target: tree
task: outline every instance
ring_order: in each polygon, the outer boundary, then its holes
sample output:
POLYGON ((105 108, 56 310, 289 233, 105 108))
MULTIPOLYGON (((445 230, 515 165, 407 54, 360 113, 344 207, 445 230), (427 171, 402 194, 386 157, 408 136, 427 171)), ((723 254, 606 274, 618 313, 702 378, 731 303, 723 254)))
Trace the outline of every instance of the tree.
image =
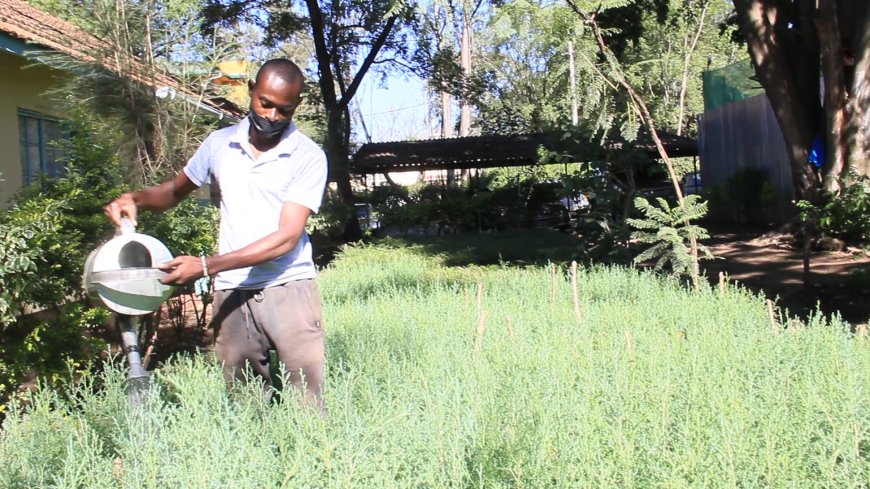
MULTIPOLYGON (((455 36, 454 20, 454 12, 449 1, 435 1, 423 7, 419 13, 421 19, 420 26, 420 35, 418 41, 417 63, 421 71, 428 80, 431 89, 439 94, 441 122, 441 138, 453 138, 454 126, 452 114, 453 94, 456 90, 454 86, 459 71, 456 66, 453 48, 453 40, 455 36)), ((452 180, 454 172, 450 171, 448 175, 448 180, 452 180)))
MULTIPOLYGON (((402 27, 414 27, 413 9, 410 4, 386 0, 368 1, 328 1, 306 0, 304 12, 296 11, 290 4, 271 0, 252 2, 240 0, 225 2, 211 0, 204 11, 206 32, 219 24, 236 28, 242 20, 261 27, 267 35, 264 41, 274 46, 293 40, 306 31, 314 45, 314 68, 326 125, 323 144, 328 157, 330 179, 336 183, 340 198, 350 206, 355 200, 350 174, 347 167, 352 132, 350 104, 365 76, 372 70, 384 73, 391 68, 402 65, 413 45, 409 37, 410 31, 402 27)), ((356 216, 349 212, 346 220, 344 238, 350 241, 360 239, 362 235, 356 216)))
MULTIPOLYGON (((636 119, 627 119, 626 100, 620 93, 610 90, 588 66, 599 59, 598 48, 590 38, 578 35, 578 19, 565 4, 525 0, 516 0, 498 6, 485 30, 477 33, 480 57, 475 63, 479 78, 487 81, 483 95, 477 99, 481 132, 525 132, 563 127, 570 119, 572 97, 578 100, 579 123, 594 129, 615 126, 623 128, 626 134, 635 132, 639 125, 636 119), (571 51, 575 60, 575 83, 571 83, 571 51)), ((731 59, 738 45, 730 40, 730 31, 721 32, 720 25, 733 11, 728 3, 709 0, 664 0, 660 1, 606 2, 596 16, 606 41, 632 83, 647 101, 652 114, 662 129, 689 135, 695 132, 695 116, 703 110, 699 76, 708 58, 731 59)), ((599 3, 588 2, 590 10, 599 8, 599 3)))
POLYGON ((214 121, 203 119, 200 111, 193 102, 200 102, 210 88, 209 77, 227 44, 199 35, 196 20, 200 4, 195 0, 148 1, 142 2, 99 0, 39 0, 35 5, 78 26, 96 37, 92 63, 60 54, 45 54, 44 61, 77 75, 65 78, 60 86, 48 95, 70 115, 84 114, 91 119, 103 142, 114 147, 126 164, 128 181, 138 184, 154 183, 185 164, 214 121), (159 97, 161 83, 196 87, 180 97, 159 97))
POLYGON ((657 209, 642 198, 637 198, 637 203, 646 216, 646 220, 628 221, 640 230, 659 228, 657 235, 642 231, 631 236, 646 243, 656 243, 639 256, 644 257, 661 257, 656 267, 660 268, 664 263, 671 262, 676 273, 688 272, 693 280, 695 286, 700 288, 700 275, 699 260, 710 253, 703 246, 699 246, 698 239, 707 236, 703 229, 691 224, 691 220, 701 218, 706 212, 706 205, 699 203, 696 195, 684 197, 673 163, 666 151, 658 135, 655 122, 646 103, 627 78, 622 67, 607 44, 602 31, 595 18, 597 14, 592 14, 582 9, 572 0, 566 0, 570 6, 584 21, 591 29, 592 36, 597 44, 600 56, 604 61, 601 66, 591 65, 594 71, 614 90, 626 93, 630 110, 641 122, 653 140, 673 186, 678 206, 671 210, 664 199, 658 199, 661 209, 657 209), (684 246, 684 241, 688 241, 688 246, 684 246))
POLYGON ((723 31, 721 25, 734 11, 730 4, 716 0, 671 0, 666 18, 662 23, 653 15, 644 16, 644 35, 629 47, 620 59, 634 85, 642 91, 650 106, 650 110, 661 127, 680 135, 694 135, 696 130, 696 115, 703 111, 703 102, 700 73, 704 70, 708 61, 714 59, 720 63, 724 61, 736 61, 735 52, 739 46, 731 40, 731 26, 723 31))
MULTIPOLYGON (((543 131, 557 127, 569 114, 569 95, 567 41, 572 38, 572 30, 576 20, 566 9, 534 1, 520 0, 503 4, 495 9, 486 28, 477 35, 479 58, 476 64, 479 80, 483 81, 482 90, 476 100, 480 132, 486 134, 506 134, 543 131)), ((580 85, 585 85, 587 73, 580 72, 580 85)), ((580 50, 587 48, 579 45, 580 50)))
POLYGON ((817 2, 810 0, 733 0, 738 23, 760 82, 765 90, 782 131, 790 157, 797 198, 820 204, 826 195, 835 197, 844 185, 850 185, 852 175, 870 176, 870 126, 867 122, 870 102, 870 3, 865 1, 833 0, 817 2), (808 164, 808 153, 815 137, 824 135, 826 159, 819 178, 808 164))
MULTIPOLYGON (((453 100, 458 98, 460 111, 459 124, 459 135, 463 137, 471 135, 472 108, 479 94, 481 83, 474 70, 472 62, 474 33, 485 26, 485 21, 490 3, 482 0, 436 0, 419 9, 420 25, 416 58, 417 70, 429 83, 432 90, 440 94, 441 138, 449 138, 454 136, 453 100)), ((454 170, 449 170, 447 174, 448 183, 452 183, 455 178, 454 170)), ((468 170, 462 170, 463 174, 468 170)))

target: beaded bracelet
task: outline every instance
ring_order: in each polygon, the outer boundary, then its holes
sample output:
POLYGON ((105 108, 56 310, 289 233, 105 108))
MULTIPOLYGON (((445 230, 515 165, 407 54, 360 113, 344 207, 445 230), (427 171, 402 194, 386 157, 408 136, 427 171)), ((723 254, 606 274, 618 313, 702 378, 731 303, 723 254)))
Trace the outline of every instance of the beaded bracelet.
POLYGON ((203 277, 209 278, 208 268, 205 256, 201 256, 201 261, 203 273, 203 277))

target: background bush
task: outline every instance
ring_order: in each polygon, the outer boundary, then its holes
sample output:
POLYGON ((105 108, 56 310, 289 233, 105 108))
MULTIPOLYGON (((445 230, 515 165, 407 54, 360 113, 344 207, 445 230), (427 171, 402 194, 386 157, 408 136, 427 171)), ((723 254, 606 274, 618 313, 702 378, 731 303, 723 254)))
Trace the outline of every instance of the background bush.
POLYGON ((765 226, 776 220, 775 213, 776 191, 771 182, 769 175, 765 170, 748 167, 739 170, 733 175, 727 178, 725 182, 717 186, 707 186, 704 190, 704 194, 709 203, 709 218, 718 223, 736 225, 765 226))
POLYGON ((851 244, 865 247, 870 246, 870 180, 866 177, 854 177, 854 183, 844 188, 839 196, 830 200, 818 209, 805 201, 798 202, 798 207, 802 210, 806 217, 813 216, 819 229, 824 235, 839 238, 851 244))
POLYGON ((120 192, 122 179, 119 162, 112 152, 87 135, 91 132, 85 124, 73 127, 73 137, 66 144, 67 172, 59 179, 41 179, 35 184, 22 190, 13 200, 10 207, 0 212, 0 233, 4 238, 3 265, 0 269, 0 400, 0 412, 4 408, 6 401, 25 376, 38 376, 46 382, 71 368, 78 371, 89 367, 103 343, 97 339, 108 316, 107 310, 78 302, 84 297, 81 285, 84 261, 89 253, 111 235, 111 225, 103 214, 103 204, 120 192))

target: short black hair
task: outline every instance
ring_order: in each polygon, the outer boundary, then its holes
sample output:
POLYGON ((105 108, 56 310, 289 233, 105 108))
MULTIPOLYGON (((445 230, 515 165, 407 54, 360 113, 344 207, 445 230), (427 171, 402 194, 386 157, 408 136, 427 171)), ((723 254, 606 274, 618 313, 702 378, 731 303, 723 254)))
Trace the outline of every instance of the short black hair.
POLYGON ((304 85, 304 76, 300 68, 291 60, 284 58, 275 58, 267 61, 262 65, 257 74, 256 78, 256 82, 260 81, 261 77, 267 73, 273 74, 286 83, 304 85))

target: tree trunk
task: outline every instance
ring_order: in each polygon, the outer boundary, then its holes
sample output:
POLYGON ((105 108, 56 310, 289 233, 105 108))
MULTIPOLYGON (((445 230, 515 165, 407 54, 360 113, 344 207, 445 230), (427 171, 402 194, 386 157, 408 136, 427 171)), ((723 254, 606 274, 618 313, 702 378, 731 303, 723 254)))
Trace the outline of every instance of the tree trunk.
POLYGON ((578 105, 576 87, 576 81, 575 64, 573 44, 573 41, 568 41, 569 69, 570 96, 571 104, 571 118, 573 126, 577 126, 579 122, 578 105))
MULTIPOLYGON (((445 91, 441 91, 441 137, 446 139, 454 137, 452 117, 452 98, 449 92, 445 91)), ((456 175, 454 170, 450 168, 447 172, 447 185, 454 184, 456 175)))
MULTIPOLYGON (((854 65, 854 73, 851 81, 850 96, 847 106, 847 118, 845 132, 845 138, 847 146, 847 168, 859 176, 870 176, 870 7, 865 6, 855 24, 855 33, 852 45, 852 61, 854 65)), ((843 175, 848 179, 850 175, 843 175)))
MULTIPOLYGON (((326 23, 317 0, 306 0, 310 18, 310 25, 319 75, 318 83, 326 112, 327 126, 324 148, 328 159, 330 179, 336 182, 341 200, 350 207, 356 203, 347 164, 348 160, 350 127, 349 104, 393 29, 398 18, 395 14, 388 19, 382 30, 372 42, 370 51, 366 55, 347 88, 343 83, 344 79, 337 53, 331 51, 327 43, 326 23), (336 91, 336 85, 341 89, 340 98, 336 91)), ((362 232, 354 211, 346 218, 343 239, 347 241, 356 241, 362 238, 362 232)))
POLYGON ((772 3, 767 3, 763 0, 734 0, 735 9, 737 13, 741 31, 747 41, 749 53, 755 67, 758 78, 766 92, 784 137, 787 151, 790 157, 796 198, 816 203, 820 200, 820 184, 807 161, 808 149, 813 137, 813 122, 811 118, 812 110, 802 110, 809 102, 802 94, 803 90, 796 75, 790 68, 785 46, 788 42, 780 38, 780 32, 787 27, 776 23, 786 22, 772 3))
POLYGON ((468 84, 471 74, 472 63, 471 58, 471 37, 469 12, 465 12, 463 19, 463 29, 461 38, 460 55, 460 63, 464 79, 463 88, 463 92, 461 100, 460 123, 460 137, 468 136, 470 132, 471 116, 471 107, 468 98, 468 93, 469 89, 468 84))
MULTIPOLYGON (((349 173, 347 169, 348 158, 344 138, 345 122, 342 117, 343 111, 339 109, 328 109, 327 116, 327 137, 324 145, 329 167, 329 179, 335 181, 338 190, 339 196, 344 203, 350 206, 355 205, 355 199, 349 173)), ((343 236, 343 240, 347 242, 357 241, 362 238, 362 231, 354 211, 345 217, 343 236)))
POLYGON ((845 102, 846 97, 840 31, 837 19, 836 4, 832 1, 821 2, 821 7, 816 16, 815 21, 820 42, 824 81, 824 100, 825 126, 823 132, 826 136, 826 158, 824 169, 824 190, 831 195, 838 195, 845 163, 844 146, 845 102))
MULTIPOLYGON (((471 116, 471 106, 468 97, 468 83, 471 73, 471 35, 470 26, 471 20, 470 15, 472 14, 466 9, 463 16, 463 27, 460 46, 460 63, 463 75, 463 89, 462 96, 460 100, 460 122, 459 131, 460 137, 464 137, 468 136, 470 132, 471 116)), ((462 180, 466 180, 469 170, 461 170, 462 180)))

